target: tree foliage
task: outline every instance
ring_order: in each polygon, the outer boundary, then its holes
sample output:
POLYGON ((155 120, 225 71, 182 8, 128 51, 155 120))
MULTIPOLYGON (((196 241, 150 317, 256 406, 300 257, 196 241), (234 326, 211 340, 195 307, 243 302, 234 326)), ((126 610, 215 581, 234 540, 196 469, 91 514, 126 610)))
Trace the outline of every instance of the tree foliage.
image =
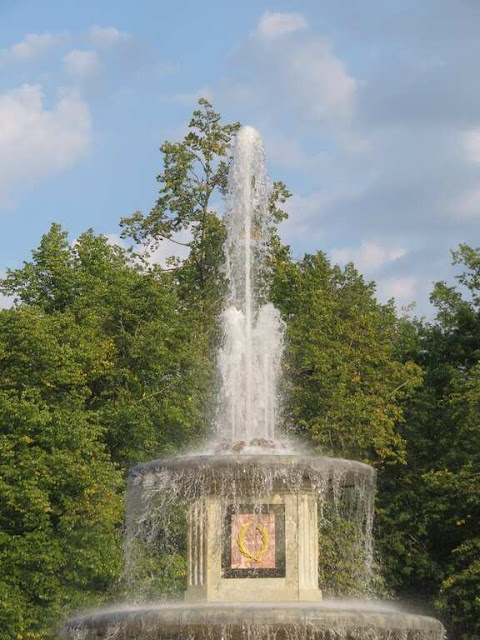
POLYGON ((205 418, 200 410, 202 392, 202 371, 210 365, 202 357, 188 310, 179 296, 170 276, 132 261, 126 251, 117 246, 110 246, 105 237, 95 235, 91 230, 80 236, 73 247, 68 242, 66 233, 57 225, 53 225, 50 231, 42 238, 39 249, 33 252, 33 259, 20 269, 8 272, 2 289, 24 304, 41 310, 50 317, 68 317, 81 331, 90 333, 104 354, 101 361, 84 372, 90 395, 87 401, 88 408, 94 410, 105 427, 105 438, 113 460, 126 468, 151 454, 175 450, 193 434, 203 430, 205 418), (193 387, 198 392, 195 397, 190 393, 193 387))
MULTIPOLYGON (((113 597, 120 589, 125 475, 135 462, 170 454, 203 438, 208 429, 215 386, 214 348, 221 339, 217 319, 223 303, 223 246, 225 230, 220 213, 237 123, 224 124, 209 102, 202 99, 183 140, 162 144, 163 167, 158 176, 159 197, 148 215, 137 212, 121 221, 124 237, 135 243, 132 251, 112 244, 89 229, 71 245, 66 232, 54 224, 21 268, 8 271, 0 291, 17 299, 13 308, 0 311, 0 548, 0 637, 22 640, 53 639, 55 624, 72 610, 113 597), (160 243, 185 244, 188 256, 156 265, 151 258, 160 243)), ((286 428, 321 452, 364 460, 379 469, 378 536, 384 560, 386 585, 394 595, 428 594, 460 640, 472 640, 480 636, 480 567, 479 563, 480 475, 480 251, 463 244, 454 254, 454 263, 462 269, 457 288, 438 282, 431 296, 438 312, 432 323, 397 316, 393 304, 381 305, 375 298, 375 284, 366 282, 352 265, 332 266, 321 251, 295 261, 277 234, 277 224, 286 216, 283 206, 290 194, 283 183, 274 181, 270 202, 271 243, 268 258, 268 294, 286 321, 284 421, 286 428)), ((325 534, 321 541, 326 566, 336 569, 321 575, 331 594, 343 590, 355 595, 356 568, 344 555, 352 533, 346 527, 342 540, 325 534)), ((164 592, 181 590, 185 565, 180 553, 161 580, 164 592)), ((177 523, 179 538, 184 534, 184 523, 177 523)))
POLYGON ((480 485, 480 251, 463 244, 453 255, 455 264, 461 265, 462 271, 458 279, 461 288, 438 283, 431 296, 438 311, 435 323, 413 323, 406 329, 410 353, 425 372, 424 382, 405 406, 407 420, 401 432, 407 444, 407 467, 394 469, 380 479, 380 526, 386 561, 386 572, 390 585, 402 594, 416 595, 421 592, 428 593, 451 627, 453 636, 462 640, 472 640, 480 635, 480 567, 479 563, 480 485))
POLYGON ((4 638, 30 638, 43 637, 66 608, 94 603, 118 574, 121 560, 118 525, 121 517, 121 475, 110 459, 103 441, 104 430, 93 412, 85 406, 90 394, 86 380, 85 370, 100 366, 105 354, 90 334, 82 332, 66 317, 51 318, 35 307, 4 311, 0 316, 0 491, 3 499, 0 514, 0 628, 4 638))
POLYGON ((306 256, 300 261, 285 260, 279 263, 275 280, 275 301, 283 312, 287 325, 287 351, 284 366, 286 370, 286 413, 294 431, 310 441, 324 453, 363 459, 379 467, 403 460, 405 446, 397 428, 404 421, 401 402, 422 379, 420 367, 407 360, 403 362, 396 357, 398 322, 392 305, 381 305, 375 300, 373 284, 367 284, 351 264, 342 269, 329 263, 324 253, 306 256))
POLYGON ((201 409, 203 370, 208 366, 196 341, 195 328, 169 276, 136 264, 120 247, 110 246, 105 238, 88 231, 71 247, 62 228, 54 224, 23 268, 8 272, 2 289, 18 299, 17 307, 0 312, 0 484, 5 501, 0 510, 0 574, 7 582, 1 583, 3 626, 25 637, 50 637, 47 628, 68 610, 106 597, 119 580, 122 556, 123 498, 125 473, 137 461, 172 452, 201 436, 206 421, 201 409))

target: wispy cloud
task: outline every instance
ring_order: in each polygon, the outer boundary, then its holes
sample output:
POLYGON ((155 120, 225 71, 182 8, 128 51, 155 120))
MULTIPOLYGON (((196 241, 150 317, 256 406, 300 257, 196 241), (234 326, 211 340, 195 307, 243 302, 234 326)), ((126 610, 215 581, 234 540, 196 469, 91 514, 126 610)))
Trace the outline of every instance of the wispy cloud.
POLYGON ((347 71, 345 63, 333 53, 330 40, 324 37, 309 35, 306 19, 300 14, 286 13, 267 13, 262 16, 253 33, 237 49, 232 61, 231 78, 227 90, 235 101, 243 98, 259 110, 270 111, 273 104, 275 113, 281 107, 282 113, 289 112, 291 117, 322 124, 336 122, 350 118, 353 112, 356 81, 347 71), (297 32, 302 32, 302 37, 296 37, 297 32))
MULTIPOLYGON (((163 97, 163 101, 167 103, 175 103, 188 106, 196 107, 199 99, 202 98, 212 101, 214 100, 214 95, 212 89, 206 86, 205 86, 195 91, 189 92, 168 94, 163 97)), ((169 69, 166 69, 166 73, 168 73, 169 69)))
POLYGON ((91 119, 89 107, 77 94, 67 92, 60 96, 52 108, 45 108, 43 91, 40 85, 26 84, 11 91, 0 95, 0 120, 2 124, 0 131, 0 203, 8 206, 17 187, 24 184, 33 185, 39 180, 70 168, 88 151, 91 140, 91 119))
POLYGON ((261 16, 255 32, 258 36, 269 39, 281 37, 307 28, 307 22, 303 15, 298 13, 289 13, 273 12, 267 11, 261 16))
POLYGON ((131 79, 137 81, 142 74, 152 77, 160 74, 161 64, 155 52, 129 34, 114 27, 95 25, 87 29, 56 32, 28 33, 23 39, 0 51, 0 65, 7 66, 11 78, 18 78, 11 89, 0 94, 0 208, 11 208, 21 195, 48 177, 72 167, 90 149, 93 136, 92 122, 98 102, 122 90, 131 90, 131 79))
POLYGON ((107 48, 117 45, 121 43, 129 42, 133 39, 130 33, 121 31, 113 26, 106 27, 102 27, 95 25, 90 27, 87 34, 88 39, 91 44, 100 48, 106 47, 107 48))
POLYGON ((63 59, 63 66, 67 73, 75 79, 83 80, 98 76, 102 70, 103 66, 96 51, 90 50, 85 50, 75 49, 68 52, 63 59))
POLYGON ((462 195, 452 208, 454 214, 457 218, 464 219, 480 219, 480 187, 469 190, 463 197, 462 195))
POLYGON ((464 133, 462 137, 463 147, 466 153, 467 157, 469 161, 476 164, 480 164, 480 128, 474 128, 464 133))
POLYGON ((24 38, 7 49, 0 49, 0 62, 12 62, 25 63, 39 60, 58 46, 64 44, 68 41, 69 36, 67 32, 55 33, 45 32, 43 33, 29 33, 24 38))
POLYGON ((377 283, 377 293, 378 297, 383 303, 393 298, 395 301, 398 307, 406 306, 414 303, 417 297, 417 279, 413 276, 409 276, 405 277, 395 277, 380 279, 377 283))
POLYGON ((330 255, 333 261, 344 265, 349 262, 353 262, 359 271, 368 275, 372 275, 378 269, 388 263, 393 262, 403 257, 407 254, 407 250, 403 247, 389 247, 376 242, 367 241, 356 247, 347 247, 339 249, 334 248, 329 251, 330 255))

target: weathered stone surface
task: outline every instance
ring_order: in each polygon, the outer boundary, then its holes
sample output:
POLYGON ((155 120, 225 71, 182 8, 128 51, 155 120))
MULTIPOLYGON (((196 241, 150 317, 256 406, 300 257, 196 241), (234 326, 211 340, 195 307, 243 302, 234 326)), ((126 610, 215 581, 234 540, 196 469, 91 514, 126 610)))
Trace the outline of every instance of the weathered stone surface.
POLYGON ((243 638, 281 640, 418 640, 443 640, 444 628, 440 622, 430 617, 408 614, 378 603, 334 601, 325 601, 316 603, 295 602, 269 603, 172 603, 161 605, 146 605, 99 611, 69 621, 60 634, 67 640, 119 639, 126 640, 140 639, 151 640, 171 638, 202 638, 214 640, 218 639, 243 638))
MULTIPOLYGON (((294 493, 278 492, 271 495, 268 501, 254 502, 252 498, 244 504, 231 505, 225 510, 220 500, 215 496, 206 496, 200 508, 196 505, 190 510, 188 548, 188 586, 185 598, 192 601, 227 601, 231 602, 252 601, 262 602, 271 601, 320 600, 322 596, 318 584, 318 531, 316 499, 312 492, 294 493), (249 552, 245 541, 240 540, 237 528, 243 517, 248 528, 258 526, 261 534, 257 535, 258 551, 263 557, 255 557, 256 547, 252 546, 254 560, 248 558, 249 552), (268 514, 272 514, 276 520, 272 535, 262 524, 268 514), (275 552, 269 555, 269 545, 275 546, 275 552), (244 558, 243 569, 235 565, 244 558), (260 538, 263 529, 265 539, 260 538)), ((252 535, 251 544, 257 542, 252 535)))
POLYGON ((156 475, 171 470, 179 474, 193 473, 201 487, 208 483, 213 493, 222 486, 225 479, 240 482, 244 481, 248 485, 255 484, 268 471, 269 476, 280 481, 291 478, 291 481, 297 483, 303 481, 308 484, 317 481, 319 477, 329 480, 341 475, 344 485, 354 484, 361 479, 375 485, 375 470, 370 466, 357 461, 280 450, 275 452, 257 454, 232 452, 228 453, 182 455, 164 459, 160 459, 137 465, 130 474, 133 482, 136 478, 147 477, 150 484, 154 487, 156 475))
POLYGON ((130 480, 134 498, 129 515, 129 527, 135 532, 136 523, 148 517, 151 507, 164 514, 159 506, 173 498, 188 501, 188 584, 185 603, 149 604, 94 612, 69 622, 61 633, 69 640, 142 640, 192 639, 227 640, 239 638, 277 640, 443 640, 443 625, 433 618, 409 614, 379 603, 352 601, 322 601, 318 581, 318 519, 326 495, 330 492, 337 503, 349 490, 359 509, 361 530, 370 532, 375 473, 372 467, 353 461, 282 452, 256 454, 233 452, 182 456, 173 459, 152 461, 135 469, 130 480), (268 556, 268 537, 276 538, 268 556), (267 516, 275 512, 275 525, 267 516))

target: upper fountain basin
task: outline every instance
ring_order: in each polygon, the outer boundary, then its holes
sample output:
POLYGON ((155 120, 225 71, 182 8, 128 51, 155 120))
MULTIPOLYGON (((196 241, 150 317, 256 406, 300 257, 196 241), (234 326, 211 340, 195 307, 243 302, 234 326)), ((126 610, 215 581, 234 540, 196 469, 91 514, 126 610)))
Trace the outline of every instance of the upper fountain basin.
POLYGON ((236 493, 242 485, 250 492, 250 488, 253 484, 255 491, 261 491, 267 478, 268 490, 298 490, 309 487, 315 490, 325 489, 327 485, 344 486, 374 485, 376 472, 372 467, 363 463, 346 459, 307 454, 301 451, 295 451, 281 441, 277 443, 269 442, 262 445, 242 442, 228 446, 218 443, 207 452, 199 452, 154 460, 138 465, 131 471, 130 482, 139 483, 146 487, 154 487, 165 475, 181 477, 189 476, 195 478, 195 485, 204 495, 206 487, 210 487, 213 493, 228 493, 230 486, 236 493))

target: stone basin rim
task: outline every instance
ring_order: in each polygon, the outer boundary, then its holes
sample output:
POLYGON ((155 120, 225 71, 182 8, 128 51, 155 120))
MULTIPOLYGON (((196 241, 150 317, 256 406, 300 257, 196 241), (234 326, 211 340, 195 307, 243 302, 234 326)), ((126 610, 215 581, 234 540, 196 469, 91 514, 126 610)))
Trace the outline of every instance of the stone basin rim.
POLYGON ((248 471, 258 469, 296 469, 301 470, 308 476, 309 472, 332 472, 336 471, 357 477, 361 477, 374 482, 376 475, 375 469, 369 465, 358 461, 340 458, 316 455, 304 455, 297 453, 283 453, 242 453, 212 454, 181 454, 165 458, 156 459, 136 465, 130 472, 130 477, 134 478, 149 473, 158 473, 164 470, 199 470, 216 472, 224 469, 248 471))
POLYGON ((148 628, 152 631, 181 633, 184 629, 204 627, 214 628, 221 627, 238 628, 242 626, 263 626, 283 628, 302 626, 316 628, 320 631, 350 628, 368 630, 413 631, 436 632, 441 639, 444 628, 441 622, 429 616, 408 613, 382 605, 365 607, 365 603, 350 603, 351 607, 341 606, 341 602, 324 601, 319 603, 305 602, 290 602, 268 603, 248 602, 240 603, 174 603, 159 605, 145 604, 99 610, 70 619, 61 631, 61 637, 68 639, 78 629, 100 632, 111 626, 120 625, 122 630, 134 632, 137 627, 148 628))

